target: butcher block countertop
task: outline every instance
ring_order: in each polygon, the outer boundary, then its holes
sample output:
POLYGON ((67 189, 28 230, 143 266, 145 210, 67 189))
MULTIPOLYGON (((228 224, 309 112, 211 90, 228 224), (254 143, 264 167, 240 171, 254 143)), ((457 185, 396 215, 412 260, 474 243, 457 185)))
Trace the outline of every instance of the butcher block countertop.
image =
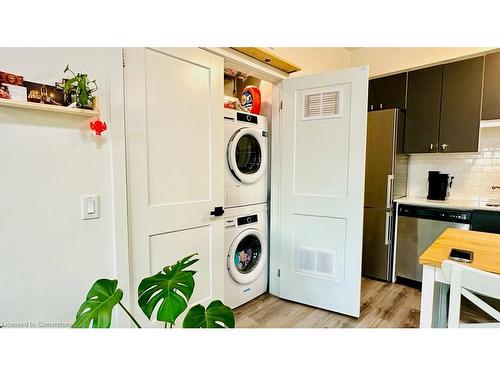
POLYGON ((474 268, 494 273, 500 274, 500 235, 489 233, 448 228, 444 231, 420 257, 418 262, 421 264, 440 268, 442 261, 448 259, 451 249, 454 248, 473 251, 474 254, 472 263, 465 263, 474 268))

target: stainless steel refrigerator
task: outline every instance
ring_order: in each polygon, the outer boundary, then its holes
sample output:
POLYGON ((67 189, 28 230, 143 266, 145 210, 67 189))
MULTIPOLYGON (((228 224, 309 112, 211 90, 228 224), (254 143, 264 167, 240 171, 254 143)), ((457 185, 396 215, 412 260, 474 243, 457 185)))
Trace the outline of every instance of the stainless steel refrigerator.
POLYGON ((391 281, 393 269, 393 251, 394 223, 395 215, 393 211, 393 200, 405 196, 407 191, 408 156, 403 154, 404 138, 404 113, 396 109, 373 111, 368 113, 365 182, 364 221, 363 246, 363 263, 362 267, 363 275, 383 280, 391 281))

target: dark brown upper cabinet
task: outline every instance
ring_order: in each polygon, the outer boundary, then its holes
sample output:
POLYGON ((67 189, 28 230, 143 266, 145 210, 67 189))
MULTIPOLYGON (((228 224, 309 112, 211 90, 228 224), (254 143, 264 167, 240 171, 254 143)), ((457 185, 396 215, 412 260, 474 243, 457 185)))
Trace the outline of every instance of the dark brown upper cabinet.
POLYGON ((368 110, 375 110, 395 108, 402 109, 406 109, 406 88, 407 72, 370 80, 369 87, 368 110))
POLYGON ((484 80, 483 95, 482 114, 481 118, 484 120, 500 119, 500 52, 489 54, 487 54, 485 58, 484 80))
POLYGON ((417 153, 438 152, 439 142, 439 131, 441 104, 443 65, 412 71, 408 73, 408 84, 404 149, 406 153, 417 153))
POLYGON ((481 113, 481 103, 483 83, 484 56, 479 57, 413 71, 408 73, 407 103, 405 133, 405 153, 452 152, 477 152, 478 148, 481 113))
POLYGON ((439 130, 439 142, 440 152, 478 152, 479 130, 481 115, 481 103, 483 80, 484 56, 479 57, 447 64, 443 66, 443 77, 441 107, 440 125, 439 130))

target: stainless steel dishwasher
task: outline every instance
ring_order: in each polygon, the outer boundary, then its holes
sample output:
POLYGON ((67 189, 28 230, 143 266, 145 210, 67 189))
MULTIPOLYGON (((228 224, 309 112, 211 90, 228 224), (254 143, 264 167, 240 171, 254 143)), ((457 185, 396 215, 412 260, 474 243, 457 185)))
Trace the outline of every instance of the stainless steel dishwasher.
POLYGON ((471 211, 442 208, 433 208, 421 206, 404 205, 400 204, 398 208, 398 215, 396 243, 396 277, 422 282, 422 268, 418 260, 420 256, 436 239, 446 228, 455 228, 469 230, 471 219, 471 211))

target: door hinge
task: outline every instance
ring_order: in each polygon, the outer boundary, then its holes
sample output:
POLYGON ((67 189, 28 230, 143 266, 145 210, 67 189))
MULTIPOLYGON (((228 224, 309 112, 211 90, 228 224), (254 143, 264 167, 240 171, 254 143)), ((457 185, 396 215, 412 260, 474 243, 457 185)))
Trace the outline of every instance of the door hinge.
POLYGON ((125 67, 125 51, 126 50, 122 49, 122 66, 125 67))
POLYGON ((283 101, 280 101, 280 110, 284 109, 283 108, 283 101))
POLYGON ((280 276, 280 269, 278 269, 277 274, 279 278, 280 276))

